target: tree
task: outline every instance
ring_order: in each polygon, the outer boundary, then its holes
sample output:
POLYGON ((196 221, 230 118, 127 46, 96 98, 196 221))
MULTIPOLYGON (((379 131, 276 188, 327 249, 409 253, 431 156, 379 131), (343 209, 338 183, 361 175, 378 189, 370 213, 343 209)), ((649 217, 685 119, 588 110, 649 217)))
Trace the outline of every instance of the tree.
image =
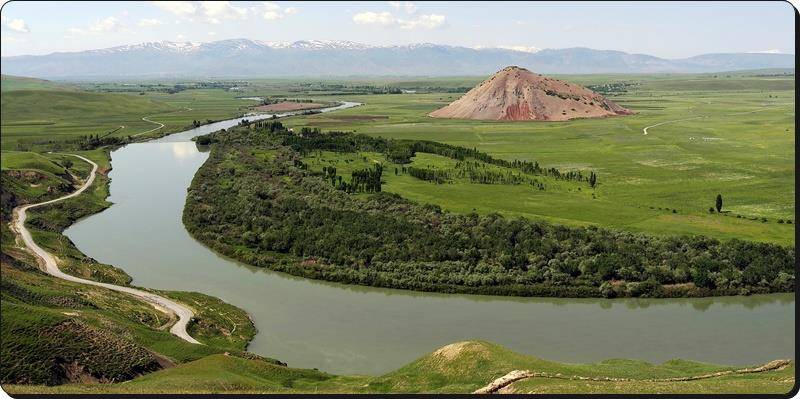
POLYGON ((718 213, 721 212, 723 205, 723 200, 721 194, 717 194, 716 199, 715 206, 718 213))
POLYGON ((592 188, 594 188, 596 185, 596 174, 593 172, 591 172, 589 179, 589 183, 592 188))

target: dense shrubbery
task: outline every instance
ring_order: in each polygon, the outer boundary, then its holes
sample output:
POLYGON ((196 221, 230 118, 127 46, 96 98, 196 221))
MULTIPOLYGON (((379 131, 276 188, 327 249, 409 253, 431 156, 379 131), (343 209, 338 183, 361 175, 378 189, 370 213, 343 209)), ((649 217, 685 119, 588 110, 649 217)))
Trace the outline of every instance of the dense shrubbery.
MULTIPOLYGON (((444 212, 437 206, 415 204, 393 194, 379 192, 359 198, 336 188, 336 170, 329 168, 320 173, 297 167, 301 153, 317 150, 350 151, 387 151, 388 141, 344 133, 322 134, 317 131, 302 131, 300 136, 277 127, 273 121, 234 129, 212 136, 215 143, 208 161, 199 170, 191 186, 183 222, 194 236, 219 251, 248 263, 311 278, 366 285, 430 291, 517 295, 588 297, 593 296, 695 296, 782 292, 794 290, 794 249, 770 244, 734 240, 723 242, 701 236, 662 237, 590 227, 576 228, 519 218, 511 219, 496 215, 463 215, 444 212), (266 160, 253 154, 263 149, 277 149, 275 156, 266 160)), ((374 182, 373 176, 361 180, 374 182)))

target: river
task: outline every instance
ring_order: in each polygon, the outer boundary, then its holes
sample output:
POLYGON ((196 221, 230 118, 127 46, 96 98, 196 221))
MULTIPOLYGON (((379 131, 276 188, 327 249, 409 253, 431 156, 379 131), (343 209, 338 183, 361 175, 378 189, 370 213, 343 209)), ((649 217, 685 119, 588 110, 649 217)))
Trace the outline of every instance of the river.
MULTIPOLYGON (((195 136, 235 125, 240 118, 204 126, 145 143, 130 144, 113 152, 110 191, 111 208, 75 223, 65 233, 82 252, 98 260, 121 268, 133 277, 133 285, 160 289, 194 291, 215 296, 241 308, 251 316, 259 332, 248 348, 251 352, 278 359, 294 367, 315 368, 337 374, 381 374, 397 368, 441 346, 461 340, 480 339, 497 343, 519 352, 553 360, 569 362, 591 362, 611 358, 628 358, 656 362, 677 358, 732 365, 747 365, 794 356, 794 294, 690 299, 620 299, 616 300, 525 298, 438 294, 342 285, 304 279, 256 268, 219 256, 189 236, 181 220, 187 189, 196 171, 208 157, 190 139, 195 136)), ((356 105, 348 102, 336 109, 356 105)))

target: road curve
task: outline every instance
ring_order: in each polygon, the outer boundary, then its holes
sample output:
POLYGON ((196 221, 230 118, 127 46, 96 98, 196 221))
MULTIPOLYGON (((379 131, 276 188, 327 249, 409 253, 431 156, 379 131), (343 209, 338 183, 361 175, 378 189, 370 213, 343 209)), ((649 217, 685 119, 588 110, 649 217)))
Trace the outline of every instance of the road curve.
MULTIPOLYGON (((151 120, 150 121, 149 116, 140 118, 144 121, 159 125, 159 126, 149 130, 132 135, 131 137, 136 137, 164 128, 165 124, 151 120)), ((184 109, 167 113, 162 115, 166 115, 183 112, 188 111, 192 111, 192 108, 187 107, 184 109)))
POLYGON ((39 203, 20 206, 14 209, 14 219, 11 227, 21 238, 25 246, 44 263, 46 272, 51 275, 64 280, 101 287, 131 295, 149 303, 157 309, 172 312, 178 317, 178 321, 169 329, 171 333, 188 342, 195 344, 202 344, 189 335, 186 328, 194 314, 189 308, 174 301, 158 295, 133 288, 104 283, 85 279, 66 274, 59 269, 55 257, 51 254, 38 246, 25 226, 26 216, 26 211, 30 209, 51 204, 80 195, 92 184, 95 178, 98 165, 92 161, 82 156, 71 154, 67 154, 76 157, 92 165, 92 169, 88 178, 82 186, 72 193, 55 199, 39 203))
POLYGON ((142 117, 141 119, 144 121, 156 124, 160 125, 159 126, 149 130, 133 135, 132 137, 135 137, 143 135, 160 129, 164 127, 165 125, 159 122, 151 121, 153 120, 148 119, 148 117, 142 117))
POLYGON ((643 128, 643 135, 648 135, 648 129, 652 128, 666 124, 697 119, 705 118, 707 116, 698 116, 694 117, 688 118, 683 119, 673 120, 661 122, 653 125, 648 126, 643 128))

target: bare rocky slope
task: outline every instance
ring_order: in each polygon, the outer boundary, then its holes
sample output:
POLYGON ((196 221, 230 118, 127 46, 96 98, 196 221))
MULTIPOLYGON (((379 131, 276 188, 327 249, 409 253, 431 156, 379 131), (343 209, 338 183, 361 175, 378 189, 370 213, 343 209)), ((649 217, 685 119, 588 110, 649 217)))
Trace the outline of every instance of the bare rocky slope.
POLYGON ((584 87, 541 75, 516 66, 511 66, 503 69, 471 90, 454 102, 429 114, 431 117, 488 120, 524 120, 561 121, 579 118, 593 118, 633 114, 630 110, 622 107, 595 92, 584 87))

